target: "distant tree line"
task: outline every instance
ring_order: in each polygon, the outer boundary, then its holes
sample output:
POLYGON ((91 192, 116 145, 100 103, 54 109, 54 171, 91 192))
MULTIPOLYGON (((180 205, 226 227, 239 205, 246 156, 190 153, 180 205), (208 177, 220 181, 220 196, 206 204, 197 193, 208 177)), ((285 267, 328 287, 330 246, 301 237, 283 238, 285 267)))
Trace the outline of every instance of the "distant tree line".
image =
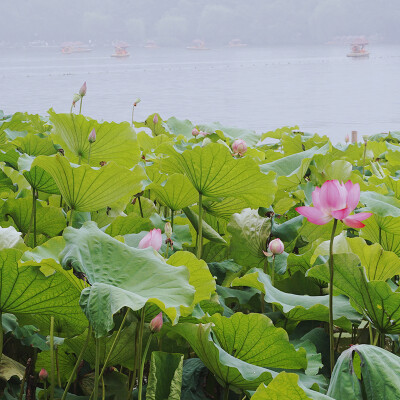
POLYGON ((0 27, 0 41, 13 42, 22 42, 41 40, 58 42, 80 40, 80 41, 109 42, 116 39, 126 40, 132 44, 141 44, 150 39, 154 40, 161 45, 179 46, 188 44, 191 40, 199 38, 213 45, 223 45, 233 38, 239 38, 244 42, 254 45, 265 45, 291 43, 323 43, 331 40, 336 36, 365 35, 384 42, 400 42, 400 1, 395 0, 141 0, 0 0, 2 20, 0 27))

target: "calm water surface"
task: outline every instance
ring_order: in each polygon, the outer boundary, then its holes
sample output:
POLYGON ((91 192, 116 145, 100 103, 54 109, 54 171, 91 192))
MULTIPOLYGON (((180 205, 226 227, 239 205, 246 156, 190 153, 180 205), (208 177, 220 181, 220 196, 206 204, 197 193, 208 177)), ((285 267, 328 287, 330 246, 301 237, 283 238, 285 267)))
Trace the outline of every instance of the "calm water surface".
POLYGON ((154 49, 130 48, 131 57, 124 59, 110 58, 113 48, 103 47, 95 48, 89 53, 63 55, 58 48, 0 49, 0 108, 7 113, 22 111, 44 114, 51 106, 58 112, 69 112, 73 93, 77 92, 83 81, 87 81, 88 91, 83 110, 85 114, 97 119, 120 121, 130 120, 131 106, 135 98, 139 97, 143 100, 135 110, 136 120, 142 120, 152 112, 159 112, 164 119, 172 116, 198 123, 220 122, 225 125, 254 129, 260 133, 285 125, 298 125, 305 131, 329 135, 335 141, 340 141, 352 130, 358 130, 360 135, 400 129, 400 46, 371 46, 369 59, 353 59, 345 57, 348 47, 309 46, 258 48, 224 48, 201 51, 165 48, 154 49))

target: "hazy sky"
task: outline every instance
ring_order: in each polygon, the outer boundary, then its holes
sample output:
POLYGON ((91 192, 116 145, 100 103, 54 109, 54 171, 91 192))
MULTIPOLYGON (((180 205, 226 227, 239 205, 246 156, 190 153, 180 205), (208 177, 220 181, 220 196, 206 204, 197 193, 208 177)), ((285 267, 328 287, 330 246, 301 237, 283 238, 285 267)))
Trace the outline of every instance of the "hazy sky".
POLYGON ((400 41, 400 0, 394 0, 201 0, 0 0, 1 11, 0 42, 22 44, 36 40, 44 40, 50 43, 60 43, 64 41, 91 41, 100 44, 118 40, 125 40, 132 44, 142 44, 151 38, 162 45, 178 46, 186 45, 198 37, 213 45, 223 45, 233 38, 239 38, 247 43, 255 45, 265 45, 287 43, 323 43, 331 40, 336 36, 366 35, 373 41, 395 43, 400 41))

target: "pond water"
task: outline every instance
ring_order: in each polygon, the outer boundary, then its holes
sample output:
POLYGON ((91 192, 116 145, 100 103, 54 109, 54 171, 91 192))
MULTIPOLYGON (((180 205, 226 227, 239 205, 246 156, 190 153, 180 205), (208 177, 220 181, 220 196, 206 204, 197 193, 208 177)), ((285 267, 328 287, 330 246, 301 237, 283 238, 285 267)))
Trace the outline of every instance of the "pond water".
POLYGON ((225 125, 253 129, 260 133, 285 125, 299 125, 303 131, 328 135, 335 141, 343 141, 345 135, 356 129, 360 135, 400 129, 400 46, 369 45, 370 58, 355 59, 346 57, 347 46, 295 46, 260 48, 222 48, 200 51, 172 48, 129 48, 130 57, 122 59, 111 58, 113 47, 96 47, 89 53, 62 54, 59 47, 14 49, 0 47, 0 109, 7 113, 22 111, 44 114, 52 106, 56 112, 69 112, 73 93, 77 92, 83 81, 87 81, 88 93, 84 100, 83 110, 86 115, 99 119, 119 121, 130 120, 132 103, 139 96, 142 101, 135 110, 135 119, 142 120, 151 113, 158 112, 165 119, 171 116, 190 120, 195 123, 208 123, 218 121, 225 125))

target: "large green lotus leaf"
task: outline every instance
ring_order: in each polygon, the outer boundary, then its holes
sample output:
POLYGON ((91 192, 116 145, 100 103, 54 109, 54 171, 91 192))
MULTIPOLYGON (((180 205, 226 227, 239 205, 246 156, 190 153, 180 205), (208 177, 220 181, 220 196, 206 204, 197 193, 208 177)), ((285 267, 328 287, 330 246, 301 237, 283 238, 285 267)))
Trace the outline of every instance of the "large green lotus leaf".
POLYGON ((267 257, 263 253, 266 249, 266 244, 271 232, 271 223, 270 219, 260 217, 257 210, 245 209, 239 214, 234 214, 227 228, 229 232, 232 236, 230 244, 230 254, 238 264, 248 267, 257 267, 263 264, 267 257))
POLYGON ((248 203, 244 199, 240 198, 225 198, 220 201, 204 201, 203 205, 208 214, 212 215, 218 218, 221 218, 227 221, 229 221, 232 215, 236 213, 240 213, 243 209, 248 207, 248 203))
POLYGON ((36 190, 51 194, 60 194, 59 190, 54 180, 50 174, 41 168, 37 166, 32 168, 32 164, 35 158, 26 154, 24 154, 19 157, 18 162, 18 169, 22 172, 24 177, 28 181, 32 188, 35 188, 36 190))
MULTIPOLYGON (((389 333, 400 333, 400 292, 393 292, 389 285, 385 282, 381 281, 370 281, 366 278, 364 268, 359 266, 360 262, 359 258, 353 254, 338 254, 334 256, 334 286, 342 293, 349 297, 354 308, 365 316, 380 332, 389 333)), ((309 270, 307 275, 329 283, 329 268, 327 264, 321 264, 309 270)))
POLYGON ((24 137, 20 137, 16 138, 13 142, 22 152, 27 154, 31 156, 46 155, 51 155, 56 153, 57 151, 54 145, 52 140, 48 137, 41 138, 37 135, 31 133, 24 137))
POLYGON ((149 218, 143 218, 139 215, 133 213, 126 216, 119 216, 106 228, 105 233, 106 233, 113 237, 120 235, 122 236, 128 234, 139 233, 143 231, 150 231, 153 227, 153 225, 149 218))
MULTIPOLYGON (((329 321, 329 296, 317 296, 297 295, 283 292, 274 287, 271 283, 270 277, 260 269, 256 269, 240 278, 235 278, 232 283, 232 286, 244 286, 253 287, 259 290, 263 293, 266 302, 274 304, 285 314, 287 318, 298 321, 306 320, 329 321)), ((335 296, 333 299, 334 308, 333 313, 335 324, 351 332, 352 326, 351 321, 356 322, 360 322, 360 315, 350 306, 349 301, 345 296, 335 296)))
POLYGON ((350 246, 352 252, 358 256, 361 262, 361 264, 365 269, 367 279, 371 281, 374 280, 386 281, 394 276, 400 274, 400 259, 396 254, 390 251, 385 251, 377 242, 371 245, 367 245, 364 239, 357 237, 359 238, 348 238, 347 240, 350 246))
POLYGON ((2 170, 0 170, 0 193, 4 192, 13 191, 13 192, 17 191, 17 187, 15 186, 14 185, 12 179, 2 170))
POLYGON ((370 177, 368 181, 368 182, 373 184, 377 186, 381 185, 385 185, 388 191, 392 193, 398 199, 400 196, 400 179, 387 175, 382 178, 379 178, 375 176, 370 177))
POLYGON ((101 168, 92 168, 87 165, 78 166, 74 164, 70 164, 66 158, 58 154, 54 157, 40 156, 36 158, 32 165, 41 167, 53 177, 64 199, 71 209, 78 211, 96 211, 111 205, 124 197, 138 193, 142 191, 142 185, 141 181, 146 178, 143 168, 138 165, 131 171, 112 162, 101 168))
POLYGON ((170 117, 166 122, 167 128, 169 132, 170 133, 175 135, 176 136, 182 135, 186 137, 187 138, 193 138, 192 131, 194 127, 193 123, 191 121, 187 119, 185 120, 181 120, 175 117, 170 117))
POLYGON ((398 256, 400 256, 400 217, 380 217, 377 215, 373 215, 373 216, 364 221, 365 227, 361 229, 360 236, 367 240, 371 241, 373 243, 378 243, 382 246, 384 250, 393 251, 398 256))
POLYGON ((187 177, 181 174, 173 174, 164 182, 159 184, 155 183, 150 184, 147 188, 156 194, 156 199, 163 205, 168 207, 174 211, 180 210, 197 202, 198 200, 198 193, 187 177))
POLYGON ((69 227, 64 230, 64 238, 66 242, 66 247, 60 256, 64 267, 72 266, 76 270, 85 273, 91 286, 82 291, 80 302, 81 306, 92 325, 97 337, 105 336, 110 329, 114 326, 113 315, 124 306, 128 307, 135 311, 141 309, 147 302, 155 304, 174 322, 179 318, 181 305, 188 307, 193 303, 194 289, 189 283, 189 273, 186 267, 172 267, 165 263, 159 256, 155 254, 152 248, 136 249, 122 243, 99 230, 94 222, 86 222, 79 230, 69 227))
POLYGON ((257 207, 262 206, 267 207, 272 203, 276 190, 275 173, 271 171, 267 174, 263 174, 254 160, 246 157, 238 159, 233 158, 231 153, 227 147, 219 143, 212 143, 203 148, 198 146, 190 150, 186 150, 181 153, 170 146, 165 146, 164 151, 170 157, 162 161, 162 170, 168 174, 177 173, 186 175, 199 193, 212 198, 227 197, 242 198, 252 207, 257 207))
POLYGON ((298 382, 299 380, 299 376, 293 373, 281 372, 266 386, 263 382, 257 389, 257 390, 251 398, 251 400, 325 400, 332 399, 332 398, 323 394, 306 388, 298 382))
POLYGON ((335 399, 370 400, 374 399, 391 400, 396 400, 400 398, 400 388, 398 384, 398 372, 400 369, 400 357, 376 346, 363 344, 353 346, 343 352, 337 361, 332 376, 327 395, 331 396, 335 399), (356 371, 361 375, 359 380, 356 371))
POLYGON ((99 166, 100 162, 104 161, 108 162, 113 161, 119 165, 131 168, 139 161, 140 151, 136 138, 136 134, 128 122, 117 123, 113 122, 104 122, 100 123, 94 120, 89 119, 82 115, 70 114, 57 114, 53 110, 49 110, 50 120, 54 126, 52 133, 53 141, 59 144, 63 147, 65 154, 71 162, 77 163, 80 157, 82 161, 87 162, 90 144, 87 138, 94 128, 96 132, 96 141, 91 144, 90 157, 90 165, 95 166, 99 166))
MULTIPOLYGON (((42 234, 48 237, 53 237, 61 233, 66 226, 66 222, 65 217, 61 209, 59 208, 48 206, 43 206, 40 201, 36 200, 36 214, 37 222, 36 226, 37 234, 42 234)), ((19 231, 23 233, 27 233, 31 222, 32 210, 32 197, 30 198, 8 199, 2 211, 5 214, 11 216, 19 231)), ((30 231, 33 232, 33 224, 30 231)))
POLYGON ((154 113, 150 115, 149 115, 145 121, 141 122, 133 121, 133 125, 138 128, 144 127, 150 129, 154 137, 161 135, 166 135, 166 136, 170 135, 165 122, 163 120, 158 113, 154 113), (154 122, 154 118, 157 114, 157 123, 154 122))
POLYGON ((180 251, 175 253, 168 259, 167 264, 175 266, 186 266, 190 274, 189 282, 195 289, 195 293, 192 305, 188 308, 182 307, 181 314, 184 315, 189 315, 193 309, 195 305, 204 300, 209 300, 216 290, 216 285, 215 280, 211 274, 206 263, 202 260, 198 260, 194 254, 186 251, 180 251))
POLYGON ((168 136, 164 134, 159 135, 155 137, 152 137, 145 132, 144 131, 140 131, 137 135, 137 139, 141 149, 142 149, 144 154, 148 153, 153 152, 157 153, 156 148, 157 150, 157 147, 166 142, 173 142, 173 138, 168 136))
POLYGON ((18 160, 20 156, 20 153, 14 148, 11 149, 6 151, 0 150, 0 160, 1 162, 5 162, 6 164, 14 169, 18 169, 18 160))
MULTIPOLYGON (((229 353, 213 340, 211 329, 213 324, 199 324, 181 323, 169 329, 185 338, 189 343, 197 355, 204 363, 211 372, 215 375, 222 385, 234 387, 246 390, 254 390, 263 382, 268 383, 279 373, 256 365, 250 364, 234 356, 229 353)), ((241 345, 247 342, 246 336, 240 336, 233 332, 230 336, 236 340, 237 351, 241 345)), ((279 342, 273 345, 275 349, 279 349, 280 345, 286 346, 286 340, 285 343, 279 342)), ((245 324, 246 332, 251 332, 252 326, 245 324)), ((263 354, 269 355, 269 348, 262 348, 263 354)), ((251 347, 248 351, 248 359, 253 353, 251 347)), ((271 358, 280 358, 275 354, 271 354, 271 358)), ((294 353, 294 361, 297 357, 297 353, 294 353)))
POLYGON ((360 198, 361 203, 364 203, 366 206, 365 210, 368 210, 381 217, 389 217, 387 216, 396 217, 400 217, 400 201, 393 197, 381 195, 381 194, 374 192, 366 191, 368 192, 362 192, 360 198))
POLYGON ((276 328, 268 317, 264 315, 255 313, 248 314, 236 313, 229 318, 224 317, 219 314, 204 318, 205 321, 213 323, 212 331, 216 338, 217 343, 228 353, 245 362, 262 367, 269 368, 300 369, 307 369, 306 351, 302 348, 296 351, 293 345, 289 343, 287 332, 281 328, 276 328))
POLYGON ((330 150, 330 144, 328 143, 321 147, 322 148, 315 147, 297 154, 293 154, 275 161, 264 164, 260 166, 261 171, 265 173, 272 171, 276 172, 277 176, 278 185, 280 189, 288 189, 296 186, 300 184, 314 156, 319 154, 324 155, 330 150))
MULTIPOLYGON (((26 114, 18 112, 7 118, 0 121, 0 144, 4 144, 6 141, 8 136, 10 136, 14 139, 13 132, 19 132, 25 135, 29 132, 34 132, 34 129, 28 119, 26 114)), ((15 135, 16 138, 18 135, 15 135)))
POLYGON ((180 400, 181 398, 182 377, 183 367, 183 354, 160 352, 162 351, 154 351, 151 355, 150 368, 148 378, 148 383, 146 393, 146 400, 157 400, 161 399, 172 400, 180 400))
POLYGON ((10 249, 0 251, 0 312, 5 313, 14 313, 22 325, 29 324, 37 326, 43 334, 49 330, 50 324, 50 316, 55 316, 55 329, 57 336, 73 336, 82 332, 87 326, 87 321, 79 306, 80 289, 78 291, 78 279, 69 271, 61 270, 47 277, 40 271, 40 267, 17 265, 22 253, 18 250, 10 249))

